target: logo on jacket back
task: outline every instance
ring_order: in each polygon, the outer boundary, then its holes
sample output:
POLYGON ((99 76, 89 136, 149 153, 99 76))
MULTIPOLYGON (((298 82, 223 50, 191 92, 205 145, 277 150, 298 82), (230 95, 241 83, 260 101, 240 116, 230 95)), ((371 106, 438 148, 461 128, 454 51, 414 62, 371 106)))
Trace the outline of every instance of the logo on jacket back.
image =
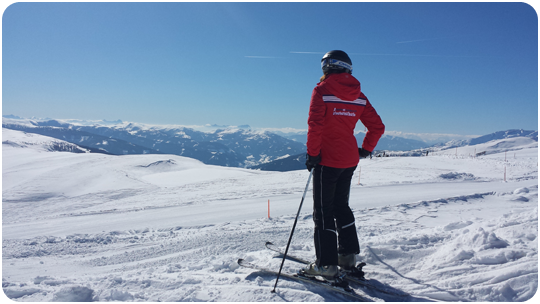
POLYGON ((347 116, 356 117, 356 110, 346 109, 334 108, 333 113, 333 115, 347 116))

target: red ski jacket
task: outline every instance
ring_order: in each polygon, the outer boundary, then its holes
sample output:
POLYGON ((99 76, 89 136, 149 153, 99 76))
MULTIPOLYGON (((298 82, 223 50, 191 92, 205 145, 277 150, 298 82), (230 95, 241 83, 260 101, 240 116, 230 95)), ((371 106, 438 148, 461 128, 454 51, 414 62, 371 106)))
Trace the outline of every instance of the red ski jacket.
POLYGON ((357 121, 360 120, 368 130, 362 145, 365 150, 373 151, 385 129, 381 119, 366 97, 361 91, 359 81, 347 72, 338 74, 330 74, 314 88, 311 99, 308 122, 307 153, 312 156, 321 155, 321 165, 337 168, 348 168, 356 166, 359 161, 358 147, 354 132, 357 121))

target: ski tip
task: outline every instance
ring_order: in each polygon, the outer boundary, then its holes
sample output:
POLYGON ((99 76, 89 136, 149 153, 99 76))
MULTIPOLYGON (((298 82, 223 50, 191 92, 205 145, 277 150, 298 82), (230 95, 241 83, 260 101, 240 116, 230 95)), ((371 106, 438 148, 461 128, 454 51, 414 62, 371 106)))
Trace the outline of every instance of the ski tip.
POLYGON ((245 259, 239 258, 237 261, 238 264, 241 264, 244 260, 245 259))
POLYGON ((269 241, 268 241, 264 244, 267 245, 273 245, 273 243, 269 241))

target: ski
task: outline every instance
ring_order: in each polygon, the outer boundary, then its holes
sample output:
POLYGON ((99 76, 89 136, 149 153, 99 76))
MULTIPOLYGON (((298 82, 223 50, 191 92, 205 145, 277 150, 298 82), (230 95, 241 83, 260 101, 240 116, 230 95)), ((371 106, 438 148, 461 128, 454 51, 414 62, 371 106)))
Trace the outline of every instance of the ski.
MULTIPOLYGON (((290 274, 282 272, 280 276, 304 283, 307 283, 325 288, 353 298, 357 301, 367 302, 372 300, 366 298, 358 294, 353 290, 346 284, 332 283, 328 281, 303 276, 296 274, 290 274)), ((239 259, 237 262, 240 266, 252 269, 271 274, 278 275, 277 271, 271 270, 248 262, 243 259, 239 259)))
MULTIPOLYGON (((410 294, 403 292, 395 292, 387 290, 382 287, 377 286, 371 283, 369 279, 365 279, 363 275, 362 267, 366 265, 365 263, 361 263, 353 272, 346 272, 346 276, 343 278, 347 281, 376 290, 380 292, 395 296, 404 297, 410 296, 410 294)), ((271 242, 267 241, 265 244, 266 248, 279 254, 282 256, 285 255, 283 251, 271 242)), ((287 259, 303 264, 309 264, 310 262, 304 259, 288 254, 287 255, 287 259)))

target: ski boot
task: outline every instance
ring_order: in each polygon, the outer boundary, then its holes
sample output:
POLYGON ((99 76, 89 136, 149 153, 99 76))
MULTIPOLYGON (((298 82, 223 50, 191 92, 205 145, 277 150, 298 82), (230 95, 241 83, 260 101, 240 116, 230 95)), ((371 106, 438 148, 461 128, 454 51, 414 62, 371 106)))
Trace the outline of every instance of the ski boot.
POLYGON ((347 271, 347 275, 354 277, 361 280, 365 280, 365 274, 362 268, 367 265, 366 264, 365 262, 361 262, 349 271, 347 271))
POLYGON ((308 277, 313 277, 320 276, 326 279, 330 279, 331 280, 335 278, 339 273, 338 271, 338 267, 335 265, 323 266, 319 266, 314 262, 309 264, 303 268, 299 271, 299 274, 308 277))
POLYGON ((347 291, 352 291, 347 283, 344 278, 346 273, 340 272, 337 265, 323 266, 319 266, 314 262, 305 266, 305 267, 298 271, 298 275, 309 278, 313 280, 318 281, 325 282, 333 286, 340 287, 347 291))
POLYGON ((338 265, 342 270, 346 271, 350 271, 355 267, 356 263, 356 255, 354 254, 338 254, 338 265))
POLYGON ((338 257, 338 265, 342 271, 343 271, 349 276, 351 276, 360 279, 364 280, 364 273, 362 269, 362 268, 367 264, 363 262, 356 265, 356 255, 354 254, 339 254, 338 257))

